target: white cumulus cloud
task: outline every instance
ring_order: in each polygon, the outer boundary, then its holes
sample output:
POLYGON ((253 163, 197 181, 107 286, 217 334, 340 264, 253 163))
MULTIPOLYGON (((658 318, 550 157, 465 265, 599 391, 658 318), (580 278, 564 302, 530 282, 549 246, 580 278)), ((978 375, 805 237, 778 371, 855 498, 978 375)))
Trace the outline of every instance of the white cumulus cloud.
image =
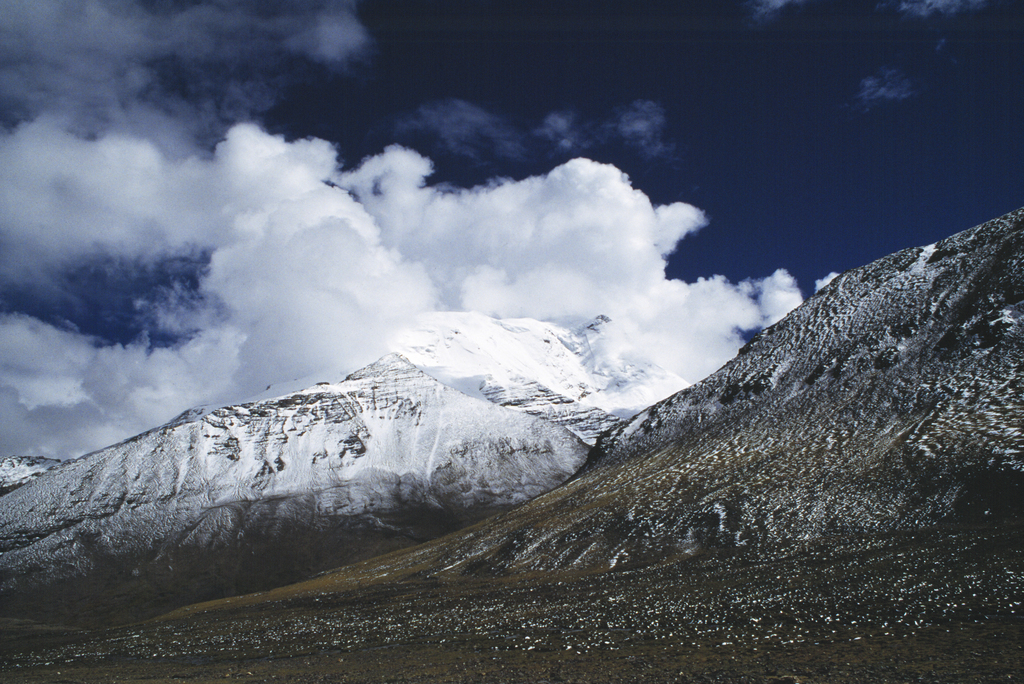
POLYGON ((682 238, 706 224, 702 211, 682 203, 656 207, 618 168, 576 158, 543 175, 464 189, 428 185, 432 162, 411 150, 395 146, 343 172, 333 146, 318 139, 287 141, 248 124, 233 127, 211 155, 178 157, 135 135, 107 133, 86 141, 51 121, 37 120, 0 137, 0 280, 25 291, 42 291, 57 276, 94 257, 115 255, 121 264, 157 264, 186 255, 207 255, 192 292, 180 283, 139 303, 139 314, 155 332, 177 332, 174 343, 154 346, 144 335, 131 343, 112 343, 54 321, 11 312, 0 316, 0 452, 71 457, 147 429, 200 402, 240 399, 274 382, 316 373, 335 379, 387 352, 387 343, 420 313, 438 310, 477 310, 489 314, 579 322, 602 313, 611 317, 625 353, 639 353, 694 382, 727 360, 742 343, 741 331, 768 325, 801 301, 796 284, 783 270, 761 280, 731 283, 719 276, 686 283, 665 278, 665 260, 682 238))
POLYGON ((840 275, 839 273, 833 271, 828 274, 824 277, 815 281, 814 291, 816 292, 831 283, 834 279, 840 275))

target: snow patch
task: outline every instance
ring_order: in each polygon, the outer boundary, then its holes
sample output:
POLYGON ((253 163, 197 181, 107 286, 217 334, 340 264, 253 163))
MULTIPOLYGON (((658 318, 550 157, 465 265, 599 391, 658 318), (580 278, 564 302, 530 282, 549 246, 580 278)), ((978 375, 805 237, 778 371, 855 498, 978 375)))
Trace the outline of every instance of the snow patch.
POLYGON ((21 457, 13 456, 11 457, 0 458, 0 489, 6 489, 24 484, 34 479, 49 470, 61 464, 62 461, 38 457, 21 457))

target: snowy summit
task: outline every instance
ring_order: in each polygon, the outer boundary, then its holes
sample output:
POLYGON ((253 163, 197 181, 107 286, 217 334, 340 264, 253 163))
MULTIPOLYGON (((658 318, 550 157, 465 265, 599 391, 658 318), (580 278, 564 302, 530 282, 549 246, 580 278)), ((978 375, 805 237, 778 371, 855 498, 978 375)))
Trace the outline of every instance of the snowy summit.
POLYGON ((614 323, 603 315, 575 329, 527 318, 501 320, 473 312, 437 312, 421 316, 415 326, 396 337, 391 347, 428 375, 469 395, 523 411, 562 424, 589 443, 620 418, 629 418, 650 405, 688 386, 685 380, 649 361, 628 347, 614 329, 614 323))

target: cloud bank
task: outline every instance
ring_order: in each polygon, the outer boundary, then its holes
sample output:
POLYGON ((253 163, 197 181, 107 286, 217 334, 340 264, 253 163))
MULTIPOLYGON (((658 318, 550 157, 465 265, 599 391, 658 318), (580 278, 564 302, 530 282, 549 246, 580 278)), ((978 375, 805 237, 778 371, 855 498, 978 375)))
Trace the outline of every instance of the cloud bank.
MULTIPOLYGON (((275 383, 316 374, 334 380, 388 352, 389 342, 422 313, 459 309, 577 323, 606 314, 623 355, 639 354, 695 381, 732 356, 746 332, 775 321, 801 300, 795 282, 782 270, 765 279, 731 283, 719 276, 686 283, 665 278, 666 257, 707 221, 697 208, 681 203, 657 207, 617 168, 578 157, 542 175, 463 189, 430 185, 431 160, 398 145, 345 169, 334 146, 320 139, 285 141, 253 123, 292 82, 295 64, 341 71, 371 53, 372 39, 357 18, 358 0, 299 0, 269 3, 256 0, 10 0, 0 17, 0 453, 71 458, 153 427, 198 404, 239 401, 275 383)), ((472 159, 517 159, 539 154, 579 155, 593 145, 615 141, 648 160, 672 157, 663 107, 640 99, 599 120, 585 120, 570 111, 552 113, 532 129, 459 99, 427 103, 398 123, 396 132, 432 136, 440 153, 472 159)))
POLYGON ((701 211, 683 203, 657 207, 616 168, 578 157, 541 176, 464 189, 429 186, 430 160, 397 145, 342 172, 335 148, 321 140, 286 141, 249 124, 233 126, 212 155, 174 156, 153 141, 119 132, 84 140, 44 117, 0 136, 0 285, 42 295, 62 273, 101 257, 120 269, 156 268, 172 260, 201 254, 193 280, 136 295, 135 314, 145 333, 121 343, 80 331, 73 324, 37 317, 0 305, 0 453, 76 456, 161 423, 190 406, 209 401, 236 400, 263 390, 268 383, 319 373, 335 379, 387 352, 388 341, 423 311, 474 310, 502 317, 519 316, 570 321, 608 314, 631 348, 692 381, 701 378, 729 358, 742 342, 741 332, 772 323, 801 301, 795 281, 782 270, 765 279, 732 284, 719 276, 686 283, 665 278, 665 260, 682 238, 706 224, 701 211), (154 345, 157 334, 172 343, 154 345))

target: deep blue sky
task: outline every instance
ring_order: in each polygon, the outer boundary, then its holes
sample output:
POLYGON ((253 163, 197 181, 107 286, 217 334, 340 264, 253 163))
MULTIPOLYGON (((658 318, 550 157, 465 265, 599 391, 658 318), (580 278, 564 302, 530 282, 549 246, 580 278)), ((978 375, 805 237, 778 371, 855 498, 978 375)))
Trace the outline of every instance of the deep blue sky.
POLYGON ((1024 12, 1019 2, 997 3, 978 12, 917 17, 869 2, 816 2, 784 8, 775 16, 757 21, 748 6, 733 2, 402 2, 378 0, 362 3, 359 14, 376 41, 372 56, 353 73, 334 75, 315 69, 264 118, 271 129, 293 136, 313 135, 337 142, 344 158, 351 164, 397 140, 433 158, 437 171, 432 181, 471 185, 495 176, 521 177, 543 172, 567 156, 538 146, 510 159, 479 139, 472 157, 453 153, 425 131, 401 131, 400 122, 428 103, 457 99, 476 105, 522 133, 537 127, 552 110, 573 110, 581 120, 598 121, 639 99, 658 103, 665 113, 663 138, 673 151, 650 159, 614 139, 574 153, 618 165, 654 202, 688 201, 707 212, 711 225, 685 240, 670 266, 670 275, 688 280, 720 273, 733 280, 766 275, 778 267, 787 267, 807 293, 817 277, 863 264, 899 249, 933 241, 1024 205, 1024 12), (860 99, 864 81, 888 73, 906 86, 901 99, 860 99))

